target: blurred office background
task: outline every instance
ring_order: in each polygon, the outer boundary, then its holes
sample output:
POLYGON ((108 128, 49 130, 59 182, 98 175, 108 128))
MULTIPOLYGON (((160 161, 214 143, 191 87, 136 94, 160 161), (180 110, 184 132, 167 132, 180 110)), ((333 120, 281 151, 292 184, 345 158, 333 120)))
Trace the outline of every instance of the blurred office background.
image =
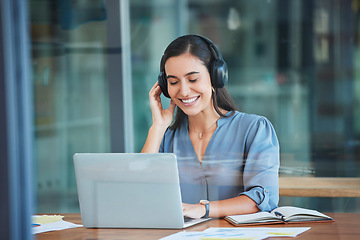
MULTIPOLYGON (((77 152, 140 152, 152 120, 148 100, 148 92, 157 79, 160 59, 165 48, 174 38, 184 34, 200 34, 212 39, 219 47, 229 67, 229 91, 242 111, 266 116, 273 124, 277 132, 281 147, 281 176, 356 177, 360 176, 360 0, 153 0, 149 1, 135 0, 29 0, 29 9, 31 41, 35 148, 36 212, 79 212, 72 155, 77 152)), ((288 204, 315 209, 326 212, 347 212, 360 211, 359 199, 353 198, 327 198, 281 197, 280 205, 288 204)))

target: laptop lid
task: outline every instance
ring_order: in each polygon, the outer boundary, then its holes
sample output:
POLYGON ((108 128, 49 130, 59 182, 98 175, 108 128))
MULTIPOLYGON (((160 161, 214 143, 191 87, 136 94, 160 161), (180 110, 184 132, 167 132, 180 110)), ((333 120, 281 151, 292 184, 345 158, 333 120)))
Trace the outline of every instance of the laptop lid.
POLYGON ((74 161, 80 208, 83 225, 88 228, 184 228, 184 222, 176 156, 171 153, 158 153, 154 154, 140 153, 78 153, 74 155, 74 161))

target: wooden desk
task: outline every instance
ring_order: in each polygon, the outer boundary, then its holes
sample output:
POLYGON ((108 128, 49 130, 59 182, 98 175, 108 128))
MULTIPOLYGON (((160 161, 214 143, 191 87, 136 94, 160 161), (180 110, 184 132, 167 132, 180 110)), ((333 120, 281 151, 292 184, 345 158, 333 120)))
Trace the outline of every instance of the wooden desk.
MULTIPOLYGON (((182 230, 147 229, 96 229, 74 228, 64 230, 37 234, 35 239, 40 240, 93 240, 97 239, 104 240, 127 240, 136 239, 147 240, 158 239, 175 233, 182 230)), ((311 227, 311 229, 294 238, 299 240, 303 239, 310 240, 333 240, 337 239, 352 240, 358 240, 360 235, 360 213, 328 213, 327 215, 332 216, 336 221, 332 223, 284 224, 262 225, 266 227, 311 227)), ((202 231, 210 227, 234 227, 223 219, 216 219, 196 225, 185 230, 191 231, 202 231)), ((81 224, 80 214, 63 214, 65 221, 81 224)), ((290 238, 278 237, 273 237, 269 240, 281 240, 288 239, 290 238)))
POLYGON ((282 196, 312 197, 360 197, 360 178, 321 177, 279 177, 279 195, 282 196))

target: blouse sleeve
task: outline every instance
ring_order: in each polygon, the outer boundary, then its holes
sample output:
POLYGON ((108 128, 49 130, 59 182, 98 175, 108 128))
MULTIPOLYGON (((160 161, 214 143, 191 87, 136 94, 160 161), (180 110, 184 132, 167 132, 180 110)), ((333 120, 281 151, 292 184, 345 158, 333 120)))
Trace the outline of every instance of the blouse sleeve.
POLYGON ((159 153, 172 152, 173 152, 171 147, 173 138, 173 130, 169 130, 171 129, 169 127, 165 132, 159 148, 159 153))
POLYGON ((274 129, 271 123, 267 119, 262 117, 251 126, 248 131, 245 146, 245 162, 243 179, 244 183, 244 192, 239 195, 245 195, 249 197, 257 203, 257 207, 262 211, 270 211, 277 207, 279 199, 279 184, 278 180, 279 162, 279 143, 274 129))

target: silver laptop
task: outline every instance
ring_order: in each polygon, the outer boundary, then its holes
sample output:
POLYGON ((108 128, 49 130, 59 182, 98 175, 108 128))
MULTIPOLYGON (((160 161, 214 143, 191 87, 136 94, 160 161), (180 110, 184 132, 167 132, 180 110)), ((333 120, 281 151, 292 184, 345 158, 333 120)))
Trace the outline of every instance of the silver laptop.
POLYGON ((183 218, 182 205, 176 157, 174 154, 168 153, 144 154, 146 153, 76 153, 74 157, 75 171, 82 222, 85 227, 90 228, 168 228, 181 229, 210 219, 191 219, 187 221, 183 218))

